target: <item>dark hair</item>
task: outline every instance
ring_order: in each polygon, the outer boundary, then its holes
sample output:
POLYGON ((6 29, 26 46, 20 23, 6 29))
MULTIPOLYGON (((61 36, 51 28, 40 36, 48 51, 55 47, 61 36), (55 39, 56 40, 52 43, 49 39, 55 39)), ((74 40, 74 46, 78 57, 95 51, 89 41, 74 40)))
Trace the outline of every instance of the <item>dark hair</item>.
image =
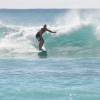
POLYGON ((47 26, 45 23, 43 27, 46 28, 47 26))

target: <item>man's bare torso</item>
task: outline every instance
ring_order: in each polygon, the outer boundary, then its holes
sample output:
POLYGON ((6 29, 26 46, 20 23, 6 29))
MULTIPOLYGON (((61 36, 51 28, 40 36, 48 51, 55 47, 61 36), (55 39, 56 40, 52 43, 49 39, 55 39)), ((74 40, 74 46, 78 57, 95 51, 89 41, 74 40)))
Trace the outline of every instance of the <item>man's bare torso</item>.
POLYGON ((40 28, 42 29, 38 32, 36 33, 39 34, 40 36, 44 35, 42 34, 46 32, 46 28, 40 28))

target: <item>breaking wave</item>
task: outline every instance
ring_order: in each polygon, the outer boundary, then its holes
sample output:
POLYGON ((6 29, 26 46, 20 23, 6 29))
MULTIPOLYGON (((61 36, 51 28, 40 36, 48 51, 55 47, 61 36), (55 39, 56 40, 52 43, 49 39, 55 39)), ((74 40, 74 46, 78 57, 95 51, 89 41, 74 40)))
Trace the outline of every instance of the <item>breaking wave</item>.
MULTIPOLYGON (((45 46, 48 52, 48 56, 53 57, 82 57, 86 56, 89 57, 100 56, 100 26, 99 22, 100 16, 100 11, 90 11, 70 10, 61 17, 57 16, 56 21, 55 19, 55 24, 51 25, 48 25, 48 28, 57 32, 58 33, 48 33, 44 35, 45 42, 45 46)), ((19 57, 25 57, 29 56, 33 57, 37 57, 38 52, 38 42, 35 38, 35 35, 38 30, 43 26, 39 25, 33 26, 16 25, 6 24, 1 21, 0 24, 0 56, 3 57, 9 56, 14 57, 18 56, 19 57)))

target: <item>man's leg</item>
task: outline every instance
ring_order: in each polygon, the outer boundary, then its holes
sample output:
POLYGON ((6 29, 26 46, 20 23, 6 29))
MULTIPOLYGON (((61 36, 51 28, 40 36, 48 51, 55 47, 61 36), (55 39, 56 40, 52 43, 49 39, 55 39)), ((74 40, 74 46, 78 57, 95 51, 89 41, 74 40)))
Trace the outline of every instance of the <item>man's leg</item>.
POLYGON ((39 43, 39 50, 42 50, 42 45, 43 47, 44 42, 43 38, 42 38, 39 43))

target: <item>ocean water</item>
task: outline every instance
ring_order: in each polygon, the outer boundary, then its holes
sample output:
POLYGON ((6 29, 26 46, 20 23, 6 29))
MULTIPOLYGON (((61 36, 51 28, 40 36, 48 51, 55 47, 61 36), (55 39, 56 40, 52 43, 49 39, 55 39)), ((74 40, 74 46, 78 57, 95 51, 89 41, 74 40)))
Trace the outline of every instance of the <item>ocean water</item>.
POLYGON ((84 10, 80 9, 81 10, 59 9, 38 9, 14 10, 1 9, 0 12, 0 100, 81 100, 100 100, 100 10, 88 9, 84 10), (52 33, 46 32, 43 36, 45 41, 44 45, 48 53, 40 53, 38 49, 38 42, 35 37, 36 32, 40 30, 45 23, 49 29, 56 31, 56 33, 52 33))

